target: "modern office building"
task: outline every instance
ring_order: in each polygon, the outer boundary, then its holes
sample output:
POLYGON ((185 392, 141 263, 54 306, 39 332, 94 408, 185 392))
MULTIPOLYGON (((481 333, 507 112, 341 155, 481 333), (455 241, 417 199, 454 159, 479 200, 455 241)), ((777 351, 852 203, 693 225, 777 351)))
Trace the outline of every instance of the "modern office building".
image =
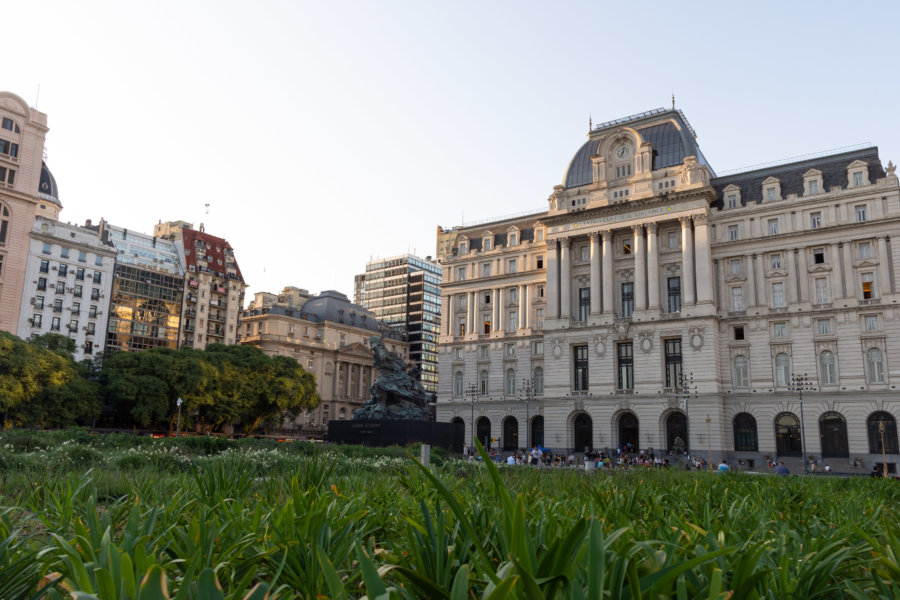
POLYGON ((406 254, 394 257, 369 261, 366 265, 366 272, 354 278, 355 302, 371 311, 380 322, 389 328, 406 333, 409 344, 410 359, 420 368, 419 378, 424 389, 430 393, 436 393, 438 388, 438 341, 440 330, 440 297, 441 265, 427 257, 423 259, 411 254, 406 254))
POLYGON ((899 460, 896 423, 900 410, 900 292, 900 250, 896 241, 900 219, 900 188, 893 163, 885 168, 874 146, 718 176, 700 151, 694 130, 680 110, 659 109, 594 126, 567 165, 544 210, 527 216, 438 230, 438 244, 444 243, 438 420, 465 422, 467 437, 498 438, 507 450, 536 443, 558 450, 610 449, 630 444, 633 449, 669 450, 680 436, 694 454, 730 457, 753 466, 768 457, 800 461, 803 453, 845 469, 880 462, 883 448, 891 466, 899 460))
POLYGON ((81 227, 38 216, 35 220, 29 243, 29 257, 25 273, 26 282, 16 335, 25 340, 49 332, 72 338, 75 343, 75 361, 89 358, 104 349, 108 315, 108 301, 112 285, 116 251, 108 238, 108 233, 99 228, 81 227))
POLYGON ((199 230, 193 230, 191 224, 183 221, 157 223, 154 229, 154 236, 168 240, 174 243, 180 261, 185 267, 185 292, 183 296, 181 345, 201 349, 211 343, 238 344, 240 339, 240 323, 246 286, 231 246, 225 239, 206 233, 202 223, 199 230))
MULTIPOLYGON (((369 338, 383 334, 373 313, 351 302, 344 294, 334 291, 326 291, 314 296, 299 288, 288 287, 279 295, 259 291, 243 315, 242 344, 259 347, 265 354, 288 356, 297 360, 303 368, 315 375, 321 402, 317 408, 285 421, 281 434, 308 437, 322 437, 326 433, 328 421, 333 419, 352 420, 352 411, 362 406, 370 398, 369 388, 377 376, 373 364, 373 353, 369 346, 369 338)), ((409 344, 386 331, 385 346, 404 358, 409 359, 409 344)))
POLYGON ((172 241, 110 225, 102 221, 100 227, 109 232, 109 239, 116 249, 117 257, 109 306, 109 319, 106 343, 106 351, 136 351, 154 347, 177 348, 181 321, 185 269, 180 261, 177 249, 172 241))

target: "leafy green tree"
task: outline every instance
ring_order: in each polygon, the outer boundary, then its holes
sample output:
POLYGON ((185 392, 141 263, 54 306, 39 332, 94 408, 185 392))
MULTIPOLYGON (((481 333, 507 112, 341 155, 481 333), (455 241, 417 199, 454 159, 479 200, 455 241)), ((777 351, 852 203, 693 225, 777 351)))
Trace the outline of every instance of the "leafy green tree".
POLYGON ((40 425, 44 422, 41 413, 34 405, 34 401, 49 390, 65 387, 76 375, 73 361, 65 356, 50 350, 42 344, 26 342, 17 337, 5 332, 0 332, 0 404, 5 418, 17 425, 40 425))

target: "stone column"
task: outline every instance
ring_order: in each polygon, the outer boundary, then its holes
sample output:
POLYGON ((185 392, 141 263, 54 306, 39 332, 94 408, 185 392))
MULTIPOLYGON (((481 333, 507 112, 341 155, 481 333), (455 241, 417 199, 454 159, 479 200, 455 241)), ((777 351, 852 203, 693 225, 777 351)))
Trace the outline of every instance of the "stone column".
POLYGON ((658 252, 657 223, 653 222, 645 225, 647 233, 647 260, 648 290, 648 306, 650 310, 659 310, 660 306, 660 294, 659 275, 658 252))
POLYGON ((503 300, 503 295, 500 288, 491 289, 492 297, 492 321, 491 332, 502 332, 503 328, 502 319, 504 312, 502 304, 503 300))
MULTIPOLYGON (((831 244, 832 266, 832 301, 836 303, 838 298, 845 298, 843 287, 841 273, 843 267, 841 259, 841 249, 839 243, 831 244)), ((855 287, 851 287, 854 283, 848 280, 848 288, 846 297, 854 297, 854 293, 855 287)), ((848 277, 853 273, 852 268, 847 271, 848 277)))
MULTIPOLYGON (((748 287, 747 307, 754 306, 760 304, 759 297, 759 291, 757 288, 757 282, 755 276, 755 265, 756 255, 752 254, 744 257, 747 258, 746 265, 746 272, 748 287)), ((760 281, 758 285, 763 286, 764 282, 760 281)), ((766 301, 762 301, 761 305, 766 305, 766 301)), ((766 293, 764 290, 762 296, 766 297, 766 293)))
POLYGON ((591 315, 599 315, 601 312, 601 254, 600 237, 597 232, 590 233, 590 299, 591 305, 590 309, 591 315))
MULTIPOLYGON (((754 255, 754 274, 756 278, 758 288, 764 288, 766 280, 763 264, 765 260, 765 255, 754 255)), ((785 306, 789 305, 790 301, 786 296, 785 301, 785 306)), ((763 299, 763 305, 765 305, 765 299, 763 299)))
POLYGON ((811 301, 809 290, 809 276, 807 262, 807 254, 805 246, 794 250, 794 259, 795 261, 799 287, 798 288, 798 296, 801 301, 811 301))
POLYGON ((556 240, 548 240, 547 245, 547 274, 546 301, 547 319, 559 318, 559 275, 558 252, 558 245, 556 240))
POLYGON ((570 253, 570 241, 567 237, 560 240, 561 259, 560 278, 560 319, 571 319, 571 276, 570 253))
POLYGON ((357 365, 357 399, 365 399, 367 391, 363 389, 362 378, 363 365, 357 365))
POLYGON ((612 233, 609 229, 601 232, 602 242, 602 277, 603 279, 602 290, 603 297, 602 310, 611 320, 614 309, 613 278, 613 260, 612 233))
POLYGON ((645 310, 647 307, 646 283, 647 279, 646 266, 646 259, 644 251, 643 234, 643 225, 632 225, 633 237, 633 244, 632 251, 634 255, 634 288, 635 310, 645 310))
MULTIPOLYGON (((782 253, 782 267, 787 273, 787 283, 788 305, 801 302, 798 295, 797 278, 797 273, 796 264, 794 260, 794 252, 787 250, 782 253)), ((764 271, 770 269, 770 264, 768 261, 764 266, 764 271)))
POLYGON ((708 214, 693 215, 694 230, 695 260, 696 269, 694 279, 698 282, 697 289, 697 301, 705 303, 711 303, 713 298, 710 242, 709 235, 708 214))
MULTIPOLYGON (((844 295, 845 298, 859 298, 861 295, 861 282, 853 265, 852 244, 848 243, 838 243, 839 253, 842 257, 842 261, 843 278, 845 282, 846 291, 844 295)), ((873 291, 873 296, 878 298, 877 285, 876 281, 873 291)))
POLYGON ((878 296, 883 300, 887 294, 893 293, 890 276, 888 251, 887 248, 887 241, 885 237, 879 237, 877 240, 877 257, 879 262, 878 267, 878 278, 877 282, 878 296))
POLYGON ((442 296, 443 309, 442 307, 442 331, 444 335, 453 335, 453 323, 455 312, 455 295, 446 294, 442 296))
POLYGON ((519 327, 523 329, 527 328, 529 324, 529 316, 528 311, 529 307, 528 298, 528 286, 523 284, 519 286, 519 327))
POLYGON ((477 295, 475 292, 468 292, 467 307, 467 312, 468 318, 467 333, 471 334, 477 332, 476 320, 477 308, 476 309, 477 295))
POLYGON ((694 273, 693 244, 690 217, 681 217, 680 220, 682 228, 682 257, 683 287, 683 305, 692 305, 695 303, 694 286, 694 273))

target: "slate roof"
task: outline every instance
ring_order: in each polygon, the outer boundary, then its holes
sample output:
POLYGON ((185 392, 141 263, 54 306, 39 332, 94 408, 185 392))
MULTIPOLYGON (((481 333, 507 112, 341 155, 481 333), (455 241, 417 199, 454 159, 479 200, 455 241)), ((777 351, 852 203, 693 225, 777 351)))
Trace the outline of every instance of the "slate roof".
MULTIPOLYGON (((182 231, 185 254, 185 261, 189 270, 192 265, 198 270, 197 262, 196 241, 205 242, 207 261, 207 269, 220 277, 226 278, 226 259, 224 249, 231 249, 233 254, 233 249, 226 240, 209 234, 185 227, 182 231)), ((244 282, 237 260, 233 257, 237 279, 244 282)))
POLYGON ((301 317, 314 322, 323 322, 327 321, 349 325, 370 330, 375 332, 379 331, 377 319, 373 313, 358 305, 351 303, 346 295, 338 291, 328 290, 305 302, 300 309, 301 317))
POLYGON ((824 192, 830 191, 832 187, 846 189, 848 182, 846 169, 852 162, 859 160, 867 163, 869 180, 872 184, 879 178, 885 177, 885 173, 879 157, 877 146, 797 162, 738 173, 713 179, 711 183, 717 193, 718 199, 712 206, 720 210, 724 207, 724 188, 732 184, 740 188, 742 205, 763 203, 762 182, 772 176, 780 181, 782 199, 793 193, 800 197, 804 196, 803 175, 812 168, 822 172, 824 192))

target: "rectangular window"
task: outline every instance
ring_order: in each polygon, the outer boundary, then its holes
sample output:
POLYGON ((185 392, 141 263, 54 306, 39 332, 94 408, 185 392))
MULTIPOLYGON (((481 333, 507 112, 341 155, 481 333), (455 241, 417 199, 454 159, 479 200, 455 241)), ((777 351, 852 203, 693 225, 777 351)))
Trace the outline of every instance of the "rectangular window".
POLYGON ((859 258, 871 258, 872 255, 871 250, 871 242, 859 242, 858 247, 858 252, 859 258))
POLYGON ((678 247, 678 233, 674 231, 668 232, 668 249, 674 249, 678 247))
POLYGON ((580 258, 581 262, 587 262, 589 259, 589 247, 587 246, 581 246, 580 249, 580 258))
POLYGON ((739 312, 744 310, 743 295, 743 290, 742 286, 740 286, 731 288, 732 304, 732 311, 739 312))
POLYGON ((454 349, 454 359, 458 361, 463 359, 463 348, 461 347, 457 347, 455 348, 454 349))
POLYGON ((809 193, 810 195, 819 193, 818 192, 818 182, 817 180, 813 180, 809 182, 809 193))
POLYGON ((822 221, 822 216, 821 212, 814 212, 810 214, 810 223, 812 229, 817 229, 821 227, 822 221))
POLYGON ((466 335, 466 317, 458 317, 458 324, 457 328, 458 334, 461 337, 466 335))
POLYGON ((544 285, 542 284, 537 284, 535 290, 536 294, 535 294, 537 298, 544 298, 544 285))
POLYGON ((59 331, 60 329, 60 317, 53 317, 51 323, 51 330, 54 331, 59 331))
POLYGON ((505 355, 510 357, 515 356, 515 344, 505 344, 504 348, 505 350, 505 355))
POLYGON ((93 319, 97 317, 97 306, 95 305, 90 305, 88 316, 88 317, 93 319))
POLYGON ((98 271, 93 273, 93 283, 97 284, 101 284, 102 280, 102 273, 98 271))
POLYGON ((490 314, 487 314, 482 317, 483 327, 483 334, 488 336, 491 332, 491 318, 490 314))
POLYGON ((587 391, 589 383, 588 378, 588 345, 582 345, 573 347, 574 357, 574 391, 587 391))
POLYGON ((816 304, 822 305, 830 302, 828 291, 827 278, 816 278, 814 282, 816 298, 816 304))
POLYGON ((80 285, 75 284, 74 289, 74 296, 79 298, 82 297, 82 293, 83 287, 80 285))
POLYGON ((773 270, 782 268, 782 254, 772 254, 770 257, 770 266, 773 270))
POLYGON ((727 197, 727 206, 730 210, 737 207, 737 198, 736 194, 729 194, 727 197))
POLYGON ((72 315, 79 315, 80 313, 80 303, 74 302, 73 301, 70 311, 72 315))
POLYGON ((535 261, 537 270, 538 269, 542 269, 543 267, 543 256, 537 256, 535 261))
POLYGON ((733 339, 736 341, 743 341, 745 338, 745 332, 743 326, 735 326, 733 329, 733 339))
POLYGON ((518 262, 517 259, 510 259, 508 262, 508 273, 513 274, 517 272, 517 266, 518 262))
POLYGON ((539 307, 536 311, 536 321, 535 325, 537 330, 543 330, 544 320, 544 309, 539 307))
POLYGON ((507 290, 507 294, 508 302, 514 303, 518 301, 518 288, 513 287, 507 290))
POLYGON ((734 241, 739 239, 739 229, 738 225, 729 225, 727 229, 728 235, 728 241, 734 241))
POLYGON ((51 245, 48 243, 44 243, 42 249, 42 253, 47 255, 51 254, 51 245))
POLYGON ((467 253, 467 250, 468 246, 467 242, 460 242, 459 245, 459 254, 462 255, 467 253))
POLYGON ((737 275, 741 274, 742 267, 742 263, 741 259, 733 259, 730 261, 731 273, 737 275))
POLYGON ((490 263, 484 263, 486 264, 482 264, 482 277, 489 277, 491 274, 491 267, 490 263))
POLYGON ((487 305, 491 303, 491 292, 489 291, 483 293, 483 304, 487 305))
POLYGON ((84 280, 85 276, 85 269, 82 267, 78 267, 76 270, 76 280, 84 280))
POLYGON ((862 294, 864 300, 873 299, 873 273, 862 273, 860 277, 861 277, 862 294))
POLYGON ((518 315, 517 311, 508 311, 507 332, 515 332, 518 328, 518 315))
POLYGON ((621 285, 622 293, 621 291, 622 297, 621 301, 622 303, 622 318, 629 318, 632 316, 634 308, 634 299, 633 282, 623 282, 621 285))
POLYGON ((508 236, 509 243, 508 244, 509 246, 513 246, 517 245, 517 235, 514 233, 510 233, 508 236))
POLYGON ((65 282, 63 281, 58 281, 56 284, 56 293, 60 294, 64 294, 65 292, 65 282))
POLYGON ((785 308, 784 285, 782 282, 777 282, 772 284, 773 306, 775 308, 785 308))
POLYGON ((633 381, 633 347, 631 342, 625 342, 617 344, 617 359, 618 363, 617 367, 617 381, 618 389, 623 390, 631 390, 634 388, 633 381))
POLYGON ((456 280, 459 281, 464 281, 466 278, 466 267, 464 266, 459 266, 461 267, 457 267, 457 275, 456 280))
POLYGON ((39 277, 38 281, 37 288, 39 291, 43 291, 47 289, 47 279, 43 277, 39 277))
POLYGON ((65 247, 60 248, 62 249, 60 254, 62 258, 69 258, 69 249, 65 247))
POLYGON ((99 300, 100 290, 97 288, 93 288, 90 296, 91 300, 99 300))
POLYGON ((861 172, 857 172, 853 173, 853 183, 854 187, 858 187, 863 185, 863 173, 861 172))
POLYGON ((681 385, 682 377, 682 357, 681 339, 665 339, 666 388, 671 389, 677 388, 681 385))
POLYGON ((534 342, 533 343, 533 354, 536 355, 543 355, 543 342, 541 341, 536 341, 534 342))
POLYGON ((622 255, 630 255, 632 250, 632 238, 626 238, 622 240, 622 255))
POLYGON ((78 320, 74 319, 71 319, 68 328, 71 331, 77 331, 78 327, 78 320))
POLYGON ((864 319, 865 327, 865 331, 870 332, 879 330, 879 320, 877 315, 866 315, 864 319))
POLYGON ((35 299, 35 308, 39 310, 44 308, 44 296, 36 296, 35 299))
POLYGON ((32 320, 32 327, 36 328, 40 328, 42 324, 42 315, 38 313, 37 313, 33 315, 32 320))
POLYGON ((681 309, 681 293, 680 276, 670 277, 667 280, 668 304, 668 313, 679 313, 681 309))
POLYGON ((86 262, 86 253, 83 251, 79 251, 78 261, 81 262, 86 262))
POLYGON ((778 228, 779 223, 778 219, 768 219, 768 229, 769 235, 777 235, 779 232, 779 226, 778 228))
POLYGON ((766 190, 766 195, 767 201, 771 202, 776 200, 776 188, 772 187, 768 187, 766 190))
POLYGON ((88 321, 86 334, 89 335, 94 335, 95 333, 95 323, 91 322, 89 322, 88 321))
POLYGON ((490 238, 484 238, 483 241, 483 249, 484 251, 488 251, 492 249, 492 239, 490 238))
POLYGON ((785 322, 775 322, 774 325, 774 337, 778 338, 782 338, 787 337, 787 326, 785 322))
POLYGON ((856 217, 856 221, 861 223, 867 220, 867 205, 857 205, 855 208, 856 217))
POLYGON ((813 250, 813 260, 814 264, 825 264, 825 253, 824 248, 817 248, 813 250))
POLYGON ((817 319, 817 333, 820 335, 831 335, 832 328, 831 327, 831 319, 817 319))
POLYGON ((590 288, 579 288, 579 322, 586 322, 590 313, 590 306, 591 302, 590 297, 590 288))
POLYGON ((95 261, 95 265, 98 266, 103 266, 103 260, 101 256, 96 256, 95 261))
POLYGON ((53 302, 53 312, 59 313, 62 312, 62 299, 55 299, 53 302))
POLYGON ((536 241, 541 242, 544 240, 544 231, 541 229, 537 229, 535 232, 536 241))
POLYGON ((39 272, 42 273, 49 273, 49 261, 47 260, 42 260, 40 261, 39 272))
POLYGON ((61 277, 65 277, 67 274, 67 265, 65 264, 60 264, 58 268, 58 275, 61 277))

